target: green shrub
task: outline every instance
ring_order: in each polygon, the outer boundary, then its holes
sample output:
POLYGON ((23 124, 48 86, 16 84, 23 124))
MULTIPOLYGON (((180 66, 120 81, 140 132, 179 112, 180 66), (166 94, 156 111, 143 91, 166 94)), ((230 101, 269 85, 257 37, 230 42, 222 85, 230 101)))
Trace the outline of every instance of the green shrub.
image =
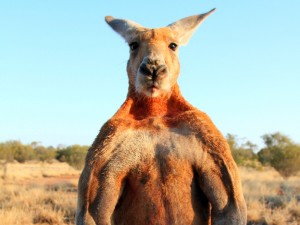
POLYGON ((87 146, 73 145, 57 151, 56 159, 62 162, 66 162, 72 166, 77 169, 82 169, 84 165, 85 161, 86 154, 89 147, 87 146))
POLYGON ((249 141, 244 142, 246 143, 239 144, 236 136, 231 134, 227 134, 226 138, 232 153, 232 155, 237 165, 256 168, 260 166, 260 164, 258 161, 257 156, 254 152, 257 146, 249 141))
POLYGON ((18 161, 18 162, 22 163, 28 160, 31 160, 35 158, 35 154, 34 151, 30 145, 24 145, 19 141, 8 141, 0 144, 0 159, 4 160, 7 162, 11 162, 14 160, 18 161))
POLYGON ((278 132, 273 134, 267 134, 262 137, 265 143, 266 147, 261 150, 258 154, 258 159, 263 165, 267 165, 271 166, 279 172, 283 177, 287 177, 293 175, 294 175, 300 171, 300 146, 294 143, 286 136, 278 132))
POLYGON ((40 161, 46 161, 48 162, 54 159, 55 159, 56 155, 56 149, 52 147, 49 147, 47 148, 43 146, 39 146, 35 148, 34 147, 35 154, 35 158, 40 161))

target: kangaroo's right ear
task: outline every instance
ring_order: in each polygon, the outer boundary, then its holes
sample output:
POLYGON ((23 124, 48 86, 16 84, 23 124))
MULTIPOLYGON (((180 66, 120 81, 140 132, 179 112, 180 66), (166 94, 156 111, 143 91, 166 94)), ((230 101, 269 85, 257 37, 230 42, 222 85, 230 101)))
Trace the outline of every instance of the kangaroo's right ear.
POLYGON ((118 33, 128 42, 131 40, 133 35, 139 30, 143 29, 144 28, 140 25, 132 21, 123 19, 117 19, 111 16, 107 16, 106 15, 105 20, 111 27, 114 30, 118 33))
POLYGON ((190 38, 196 29, 209 15, 215 11, 215 9, 212 9, 212 10, 206 13, 192 16, 184 18, 173 23, 167 26, 169 27, 169 28, 177 33, 177 37, 180 45, 186 45, 188 42, 190 38))

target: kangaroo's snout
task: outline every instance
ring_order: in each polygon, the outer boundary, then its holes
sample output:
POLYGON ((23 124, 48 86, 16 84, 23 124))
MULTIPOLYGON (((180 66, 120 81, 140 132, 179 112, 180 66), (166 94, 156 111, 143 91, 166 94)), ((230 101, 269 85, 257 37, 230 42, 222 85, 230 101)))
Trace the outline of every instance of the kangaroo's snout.
POLYGON ((148 63, 141 63, 140 68, 139 66, 139 71, 142 75, 147 76, 153 79, 153 80, 157 79, 162 78, 167 75, 167 69, 166 65, 163 64, 159 65, 152 64, 148 63))
POLYGON ((166 93, 170 91, 169 73, 168 68, 165 62, 163 57, 160 57, 157 55, 153 57, 153 56, 146 55, 140 64, 138 68, 138 71, 135 85, 137 92, 142 93, 143 93, 148 96, 155 97, 161 95, 162 93, 166 93))

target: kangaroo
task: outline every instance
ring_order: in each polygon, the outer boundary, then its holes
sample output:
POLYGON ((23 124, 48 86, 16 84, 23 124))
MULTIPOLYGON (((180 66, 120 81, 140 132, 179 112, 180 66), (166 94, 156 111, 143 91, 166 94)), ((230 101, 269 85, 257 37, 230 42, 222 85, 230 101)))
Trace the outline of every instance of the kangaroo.
POLYGON ((210 225, 246 225, 246 207, 238 171, 227 142, 208 116, 186 101, 182 95, 177 81, 180 71, 180 65, 178 57, 178 47, 186 44, 196 29, 214 10, 205 13, 184 18, 165 27, 154 29, 146 28, 130 20, 118 19, 109 16, 105 18, 110 27, 124 38, 129 45, 130 55, 127 65, 127 71, 129 82, 128 94, 124 103, 112 117, 103 126, 87 154, 85 166, 79 179, 78 192, 78 202, 76 216, 76 225, 83 225, 88 212, 97 225, 210 225))

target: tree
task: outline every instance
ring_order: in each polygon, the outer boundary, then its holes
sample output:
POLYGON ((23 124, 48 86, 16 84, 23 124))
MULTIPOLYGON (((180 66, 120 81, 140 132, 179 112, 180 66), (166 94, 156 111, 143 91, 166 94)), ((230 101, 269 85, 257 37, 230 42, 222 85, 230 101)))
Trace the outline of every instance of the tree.
POLYGON ((257 167, 257 157, 255 153, 254 152, 257 147, 256 145, 249 141, 245 141, 247 142, 240 144, 239 145, 237 136, 236 136, 232 134, 227 134, 226 137, 227 141, 232 153, 233 157, 235 161, 238 165, 243 166, 257 167))
POLYGON ((16 160, 21 163, 27 161, 25 160, 31 159, 34 157, 34 153, 31 147, 23 145, 20 141, 6 141, 8 142, 0 143, 0 161, 1 159, 0 165, 2 168, 3 172, 3 176, 1 176, 5 179, 7 175, 7 164, 16 160))
POLYGON ((35 155, 33 150, 31 146, 29 145, 24 145, 19 141, 8 141, 0 144, 0 159, 2 159, 6 161, 7 162, 11 162, 14 160, 15 160, 21 163, 25 162, 25 161, 34 159, 35 155))
POLYGON ((288 137, 278 132, 264 135, 262 137, 266 146, 266 147, 262 149, 258 154, 258 159, 263 165, 267 165, 271 166, 275 169, 284 177, 288 177, 297 173, 300 171, 300 145, 296 144, 288 137))
POLYGON ((58 150, 57 153, 56 159, 57 159, 62 162, 66 162, 72 166, 77 169, 82 169, 82 168, 84 165, 85 159, 89 146, 71 145, 73 146, 69 146, 63 149, 58 150))
POLYGON ((41 145, 37 142, 32 142, 31 145, 32 149, 34 150, 35 158, 36 159, 43 162, 47 161, 48 162, 54 159, 55 159, 56 153, 56 149, 52 147, 47 147, 47 148, 41 145))

